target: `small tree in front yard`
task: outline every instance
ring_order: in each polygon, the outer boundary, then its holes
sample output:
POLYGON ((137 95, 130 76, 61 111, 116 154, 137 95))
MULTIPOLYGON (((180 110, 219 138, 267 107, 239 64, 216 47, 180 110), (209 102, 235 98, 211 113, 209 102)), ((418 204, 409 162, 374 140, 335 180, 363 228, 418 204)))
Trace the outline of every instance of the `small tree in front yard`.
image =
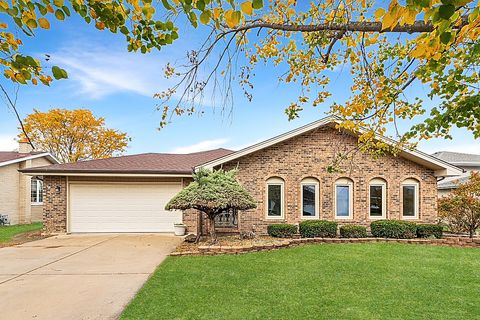
POLYGON ((439 200, 439 216, 448 224, 452 231, 457 232, 468 232, 471 238, 474 236, 476 229, 480 228, 480 173, 476 172, 472 172, 471 176, 468 182, 462 184, 448 196, 439 200))
MULTIPOLYGON (((194 181, 181 191, 166 204, 166 210, 172 210, 177 209, 182 210, 195 209, 206 214, 209 221, 209 229, 212 240, 216 242, 215 217, 223 212, 231 209, 246 210, 256 208, 256 204, 255 200, 247 191, 244 187, 240 185, 236 179, 236 170, 225 171, 221 170, 213 171, 202 169, 193 174, 194 181)), ((197 237, 197 242, 201 233, 198 232, 197 237)))

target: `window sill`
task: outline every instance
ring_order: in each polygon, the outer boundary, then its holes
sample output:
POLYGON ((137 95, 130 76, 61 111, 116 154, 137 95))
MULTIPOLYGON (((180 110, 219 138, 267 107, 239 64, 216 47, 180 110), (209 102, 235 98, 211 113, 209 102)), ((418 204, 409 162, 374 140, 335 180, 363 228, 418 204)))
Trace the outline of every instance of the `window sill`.
POLYGON ((387 219, 386 216, 373 216, 375 217, 369 216, 368 219, 371 220, 382 220, 387 219))
POLYGON ((353 220, 353 217, 352 216, 346 217, 340 217, 336 216, 335 219, 336 220, 353 220))
POLYGON ((285 220, 285 217, 283 216, 266 216, 266 219, 269 220, 283 220, 281 221, 285 220))
POLYGON ((301 216, 301 220, 318 220, 319 218, 319 216, 301 216))
POLYGON ((416 217, 408 217, 402 216, 402 220, 419 220, 419 217, 415 216, 416 217))
POLYGON ((32 202, 31 201, 31 206, 41 206, 45 203, 41 202, 34 202, 36 203, 32 202))

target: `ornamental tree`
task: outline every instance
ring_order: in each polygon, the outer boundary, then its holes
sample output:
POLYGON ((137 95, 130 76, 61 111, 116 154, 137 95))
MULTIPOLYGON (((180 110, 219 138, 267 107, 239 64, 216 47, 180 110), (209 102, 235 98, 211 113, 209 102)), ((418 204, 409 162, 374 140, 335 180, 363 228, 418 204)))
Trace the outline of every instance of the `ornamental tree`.
MULTIPOLYGON (((172 210, 176 209, 180 210, 195 209, 201 213, 205 213, 209 222, 209 228, 211 239, 216 242, 215 217, 223 212, 231 209, 246 210, 256 208, 256 201, 236 179, 236 170, 225 171, 221 170, 211 171, 204 169, 199 169, 193 176, 194 181, 182 190, 168 202, 165 208, 167 210, 172 210)), ((197 243, 200 236, 201 230, 200 224, 197 234, 197 243)), ((202 220, 200 215, 200 221, 202 220)))
POLYGON ((186 62, 174 57, 178 65, 166 65, 165 75, 176 80, 170 88, 157 94, 162 115, 160 127, 166 125, 174 115, 193 114, 202 107, 202 98, 207 94, 214 94, 212 101, 233 107, 234 85, 241 89, 248 100, 254 99, 254 70, 262 64, 278 70, 276 78, 281 82, 298 85, 300 93, 283 107, 289 120, 298 117, 306 106, 321 106, 331 94, 330 81, 336 77, 334 71, 344 66, 351 75, 350 95, 346 101, 330 104, 328 111, 343 119, 341 127, 351 130, 365 128, 358 140, 365 149, 388 149, 387 145, 375 139, 375 133, 385 134, 388 127, 397 128, 397 121, 403 119, 408 121, 426 113, 421 99, 405 96, 405 89, 415 85, 422 85, 430 98, 440 100, 423 122, 404 133, 397 130, 393 135, 407 146, 412 138, 426 139, 438 136, 449 138, 452 125, 471 130, 475 137, 480 137, 480 97, 479 86, 480 42, 480 8, 477 1, 463 0, 374 1, 334 0, 321 1, 273 0, 164 0, 156 2, 149 0, 48 0, 8 1, 0 0, 0 26, 3 30, 0 34, 0 66, 5 77, 19 84, 49 84, 53 78, 60 79, 67 77, 66 71, 54 65, 47 73, 38 58, 22 54, 22 44, 26 38, 33 37, 38 29, 49 29, 51 20, 67 20, 72 15, 77 15, 100 29, 124 35, 128 50, 146 53, 169 45, 192 30, 177 28, 186 21, 194 28, 203 29, 205 35, 201 46, 188 51, 186 62))
POLYGON ((123 152, 126 148, 130 139, 125 132, 105 127, 105 119, 101 117, 95 117, 90 110, 84 109, 69 110, 63 109, 52 109, 47 112, 43 112, 36 110, 23 120, 23 129, 19 136, 20 139, 28 139, 34 149, 48 151, 55 155, 63 163, 94 159, 107 158, 123 152))
POLYGON ((469 181, 459 185, 451 194, 446 197, 439 200, 439 215, 450 227, 455 232, 468 232, 471 238, 475 235, 476 230, 480 228, 480 173, 476 172, 472 172, 469 181))

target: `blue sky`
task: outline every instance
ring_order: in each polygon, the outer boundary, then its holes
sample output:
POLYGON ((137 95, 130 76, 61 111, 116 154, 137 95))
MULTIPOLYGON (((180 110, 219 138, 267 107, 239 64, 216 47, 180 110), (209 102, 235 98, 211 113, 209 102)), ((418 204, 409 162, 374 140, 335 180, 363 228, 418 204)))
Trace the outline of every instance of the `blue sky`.
MULTIPOLYGON (((66 23, 53 22, 51 31, 39 31, 34 39, 23 36, 24 51, 41 58, 46 54, 51 55, 50 63, 64 67, 69 72, 69 79, 55 82, 50 86, 20 86, 18 108, 23 118, 35 108, 45 111, 51 108, 88 108, 97 116, 104 117, 108 126, 127 132, 132 141, 127 151, 128 154, 148 152, 191 152, 220 147, 238 149, 324 117, 331 103, 335 101, 341 102, 349 97, 349 69, 339 70, 333 75, 331 87, 332 97, 321 106, 305 108, 299 119, 289 122, 283 110, 299 94, 299 88, 278 83, 277 78, 285 69, 263 66, 256 70, 253 102, 248 102, 239 91, 235 93, 235 104, 232 115, 223 115, 219 109, 205 108, 203 115, 176 118, 165 128, 159 131, 158 126, 161 114, 155 108, 157 101, 151 96, 169 86, 161 71, 165 64, 184 57, 187 50, 198 48, 205 34, 200 31, 181 33, 186 27, 181 25, 180 39, 165 50, 144 55, 127 52, 125 40, 122 35, 99 31, 75 18, 70 18, 66 23)), ((441 150, 475 153, 480 153, 480 145, 467 130, 456 129, 454 133, 454 140, 435 139, 420 143, 419 149, 429 153, 441 150)), ((3 103, 0 107, 0 150, 10 150, 16 148, 15 138, 18 124, 12 112, 3 103)), ((435 104, 424 95, 428 91, 417 84, 406 93, 413 98, 416 94, 423 98, 427 107, 435 104)), ((407 129, 409 124, 402 124, 402 129, 407 129)), ((2 83, 12 86, 2 78, 2 83)))

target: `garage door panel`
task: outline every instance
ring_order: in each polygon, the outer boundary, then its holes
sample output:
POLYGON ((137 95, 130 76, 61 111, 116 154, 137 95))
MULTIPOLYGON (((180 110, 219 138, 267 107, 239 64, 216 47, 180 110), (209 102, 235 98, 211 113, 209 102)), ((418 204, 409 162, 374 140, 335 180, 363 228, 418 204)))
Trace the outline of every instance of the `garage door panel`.
POLYGON ((69 189, 70 227, 70 232, 172 232, 174 223, 182 222, 182 215, 180 211, 168 211, 164 210, 165 205, 175 194, 181 190, 181 184, 71 184, 69 189))

